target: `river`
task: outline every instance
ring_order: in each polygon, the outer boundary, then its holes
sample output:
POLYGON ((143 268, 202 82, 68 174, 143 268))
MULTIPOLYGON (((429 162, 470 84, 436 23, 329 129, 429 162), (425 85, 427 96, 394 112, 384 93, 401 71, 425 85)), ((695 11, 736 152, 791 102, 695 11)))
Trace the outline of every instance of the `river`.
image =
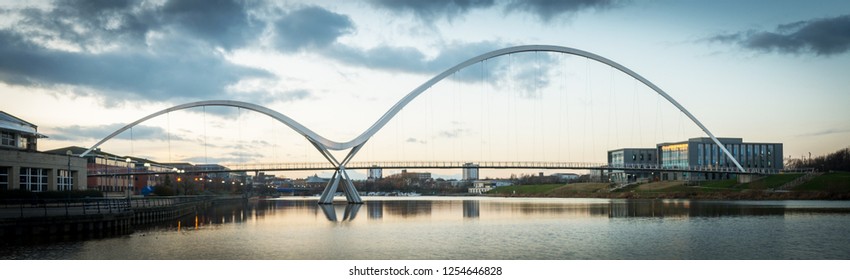
POLYGON ((462 260, 492 259, 501 260, 643 259, 652 260, 696 259, 700 260, 731 259, 850 259, 850 201, 719 201, 454 197, 365 197, 363 205, 348 205, 341 201, 333 205, 317 205, 316 198, 287 198, 253 201, 213 208, 168 223, 136 229, 132 234, 118 237, 44 244, 4 246, 0 251, 1 259, 76 260, 244 260, 357 260, 361 259, 462 260))

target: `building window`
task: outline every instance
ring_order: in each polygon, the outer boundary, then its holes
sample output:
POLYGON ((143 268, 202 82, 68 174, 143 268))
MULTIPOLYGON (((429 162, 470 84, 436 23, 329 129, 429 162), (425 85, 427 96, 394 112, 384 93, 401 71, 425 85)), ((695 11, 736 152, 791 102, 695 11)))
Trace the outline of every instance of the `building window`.
POLYGON ((21 167, 20 170, 20 189, 34 192, 38 192, 47 191, 48 178, 47 180, 48 169, 21 167))
POLYGON ((0 145, 5 146, 15 147, 17 146, 16 139, 16 135, 12 133, 6 132, 0 132, 0 145))
POLYGON ((0 167, 0 190, 9 190, 9 174, 10 168, 6 167, 0 167))
POLYGON ((704 150, 704 144, 698 144, 698 161, 697 165, 701 167, 704 163, 704 153, 703 148, 704 150))
POLYGON ((56 177, 57 181, 57 190, 60 191, 69 191, 73 189, 73 175, 72 171, 68 170, 57 170, 57 174, 58 173, 56 177))

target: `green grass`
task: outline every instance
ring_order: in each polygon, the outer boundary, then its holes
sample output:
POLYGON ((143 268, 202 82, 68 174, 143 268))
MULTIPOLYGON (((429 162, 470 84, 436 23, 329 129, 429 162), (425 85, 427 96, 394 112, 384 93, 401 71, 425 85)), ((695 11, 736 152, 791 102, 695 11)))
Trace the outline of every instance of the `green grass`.
POLYGON ((608 184, 602 183, 574 183, 572 184, 551 184, 529 185, 522 185, 499 187, 488 192, 488 194, 501 194, 534 195, 559 195, 569 193, 586 193, 595 192, 601 189, 607 188, 608 184))
POLYGON ((490 194, 511 194, 534 195, 538 195, 547 193, 557 188, 564 186, 563 184, 542 184, 540 185, 522 185, 508 186, 496 188, 488 192, 490 194))
POLYGON ((803 176, 803 174, 776 174, 774 175, 770 175, 758 180, 743 185, 744 188, 754 189, 759 190, 775 188, 781 187, 781 186, 798 178, 803 176))
POLYGON ((727 179, 729 180, 710 181, 702 183, 699 187, 711 189, 731 189, 737 186, 738 184, 737 179, 727 179))
POLYGON ((807 182, 798 186, 793 190, 802 191, 817 191, 840 192, 850 192, 850 172, 831 172, 813 178, 807 182))

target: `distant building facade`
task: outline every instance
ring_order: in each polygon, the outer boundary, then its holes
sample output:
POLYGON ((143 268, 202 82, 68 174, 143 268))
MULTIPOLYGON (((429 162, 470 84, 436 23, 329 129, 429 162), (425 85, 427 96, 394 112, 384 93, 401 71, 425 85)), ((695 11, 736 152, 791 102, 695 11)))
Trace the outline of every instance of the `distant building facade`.
POLYGON ((367 179, 370 180, 374 181, 375 180, 379 180, 383 178, 382 174, 382 170, 380 167, 373 165, 372 167, 368 169, 368 174, 367 179))
MULTIPOLYGON (((656 149, 650 148, 624 148, 615 150, 608 151, 608 165, 612 167, 627 167, 656 166, 658 158, 656 149)), ((611 182, 623 183, 650 180, 653 176, 652 172, 644 171, 621 170, 614 169, 606 172, 608 177, 611 182)))
POLYGON ((470 163, 466 163, 463 165, 462 174, 462 179, 466 181, 478 180, 479 178, 479 165, 477 164, 470 163))

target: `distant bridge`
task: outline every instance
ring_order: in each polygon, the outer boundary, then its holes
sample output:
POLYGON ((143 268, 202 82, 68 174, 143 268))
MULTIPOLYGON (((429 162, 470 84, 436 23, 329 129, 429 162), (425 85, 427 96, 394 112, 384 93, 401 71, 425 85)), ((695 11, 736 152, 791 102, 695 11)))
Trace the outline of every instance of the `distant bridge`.
MULTIPOLYGON (((610 165, 602 163, 570 162, 539 162, 517 161, 490 161, 480 162, 458 161, 418 161, 414 162, 394 161, 383 161, 379 162, 351 162, 346 165, 346 169, 460 169, 467 168, 490 169, 532 169, 565 170, 643 171, 652 172, 688 172, 711 173, 746 174, 760 174, 779 173, 777 169, 758 169, 752 168, 742 171, 734 167, 716 167, 706 166, 684 167, 673 167, 654 164, 638 164, 610 165)), ((156 174, 175 174, 179 172, 189 174, 224 173, 269 171, 302 171, 337 170, 337 166, 327 162, 313 162, 311 163, 270 163, 232 164, 218 169, 206 168, 202 170, 177 170, 153 172, 142 168, 135 168, 131 169, 118 167, 89 170, 88 177, 96 177, 156 174)))

